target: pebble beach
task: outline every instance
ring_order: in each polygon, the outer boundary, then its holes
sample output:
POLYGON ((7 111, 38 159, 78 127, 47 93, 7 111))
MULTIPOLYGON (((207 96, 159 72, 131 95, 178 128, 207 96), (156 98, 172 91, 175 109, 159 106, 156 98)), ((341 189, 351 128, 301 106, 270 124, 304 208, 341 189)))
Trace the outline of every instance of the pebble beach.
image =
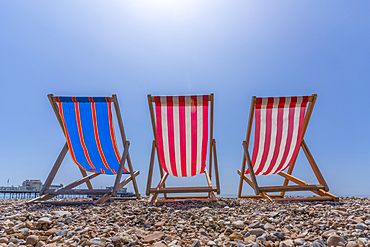
POLYGON ((43 204, 25 204, 26 199, 8 199, 0 200, 0 246, 38 247, 45 246, 49 247, 64 246, 112 247, 117 246, 154 246, 159 247, 174 246, 222 246, 255 247, 259 246, 276 247, 310 246, 315 247, 334 246, 357 247, 370 246, 370 199, 365 197, 343 197, 337 202, 281 202, 277 203, 259 199, 218 198, 216 202, 191 201, 150 205, 145 197, 139 200, 116 201, 99 205, 59 206, 43 204))

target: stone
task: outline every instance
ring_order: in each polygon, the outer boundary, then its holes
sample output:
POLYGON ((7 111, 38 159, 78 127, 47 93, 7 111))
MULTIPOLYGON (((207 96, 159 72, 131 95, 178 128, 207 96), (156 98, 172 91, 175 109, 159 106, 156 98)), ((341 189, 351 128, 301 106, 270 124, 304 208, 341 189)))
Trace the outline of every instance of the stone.
POLYGON ((349 241, 346 245, 346 247, 359 247, 359 244, 357 242, 353 241, 349 241))
POLYGON ((366 228, 367 227, 362 224, 358 224, 355 226, 355 230, 356 229, 363 231, 366 229, 366 228))
POLYGON ((167 247, 167 245, 161 242, 155 242, 157 243, 153 243, 152 247, 167 247))
POLYGON ((38 241, 40 242, 37 242, 36 247, 41 247, 46 245, 46 243, 42 241, 38 241))
POLYGON ((249 233, 252 235, 256 235, 257 237, 260 236, 266 232, 262 229, 260 228, 257 228, 249 230, 249 233))
POLYGON ((272 231, 276 229, 275 228, 272 224, 268 223, 267 222, 264 226, 264 229, 268 231, 272 231))
POLYGON ((68 217, 72 216, 72 213, 68 211, 53 211, 50 213, 57 217, 64 217, 64 216, 68 217))
POLYGON ((315 240, 312 245, 312 247, 326 247, 326 246, 323 241, 319 240, 315 240))
POLYGON ((244 226, 244 222, 240 220, 232 222, 232 226, 234 226, 236 228, 242 229, 244 226))
POLYGON ((239 239, 239 240, 243 239, 243 235, 241 233, 237 232, 233 232, 230 236, 229 234, 229 239, 232 240, 239 239))
POLYGON ((5 243, 6 245, 9 241, 8 238, 4 237, 1 237, 0 239, 0 243, 5 243))
POLYGON ((334 234, 336 234, 336 230, 332 229, 331 229, 327 231, 325 231, 322 235, 322 237, 327 238, 331 235, 334 234))
POLYGON ((49 219, 51 218, 45 217, 43 217, 39 219, 38 222, 38 223, 43 224, 50 224, 53 222, 49 219))
POLYGON ((281 232, 276 232, 272 234, 277 237, 281 240, 284 240, 285 238, 285 233, 281 232))
POLYGON ((251 223, 248 227, 250 228, 254 228, 260 225, 260 222, 253 222, 255 223, 251 223))
POLYGON ((288 239, 290 240, 285 240, 280 242, 279 247, 293 247, 295 246, 293 240, 292 240, 288 239))
POLYGON ((158 240, 163 237, 164 233, 162 232, 155 232, 157 233, 153 233, 145 236, 142 241, 144 243, 152 243, 158 240))
POLYGON ((162 221, 160 222, 156 222, 154 226, 156 227, 160 227, 164 226, 165 222, 166 221, 162 221))
POLYGON ((26 239, 26 244, 29 244, 34 245, 39 241, 39 237, 35 235, 29 235, 26 239))
POLYGON ((304 245, 305 241, 305 240, 301 238, 296 238, 298 239, 294 239, 293 241, 295 245, 304 245))
POLYGON ((25 223, 25 227, 30 228, 28 229, 33 229, 34 228, 34 224, 30 221, 28 219, 25 223))
POLYGON ((217 244, 213 241, 208 241, 207 244, 207 246, 217 246, 217 244))
POLYGON ((50 235, 54 235, 57 230, 56 228, 52 228, 48 230, 45 232, 45 235, 50 236, 50 235))
POLYGON ((199 239, 197 239, 192 243, 191 247, 200 247, 201 245, 199 239))
POLYGON ((91 245, 100 246, 105 246, 105 243, 100 240, 96 239, 89 239, 91 240, 87 240, 87 244, 93 246, 91 245))
POLYGON ((255 242, 256 240, 256 235, 251 235, 249 236, 244 238, 244 242, 247 243, 249 243, 251 240, 251 242, 255 242))
POLYGON ((335 234, 331 234, 333 235, 330 235, 327 241, 327 246, 335 246, 333 247, 340 246, 345 246, 345 240, 339 236, 335 234))

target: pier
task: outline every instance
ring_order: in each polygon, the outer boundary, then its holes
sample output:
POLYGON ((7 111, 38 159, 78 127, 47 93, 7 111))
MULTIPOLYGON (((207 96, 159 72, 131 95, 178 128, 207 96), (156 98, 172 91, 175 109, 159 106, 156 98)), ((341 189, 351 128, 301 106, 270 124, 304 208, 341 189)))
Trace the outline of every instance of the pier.
MULTIPOLYGON (((40 191, 24 190, 0 190, 0 199, 18 199, 31 198, 29 199, 35 198, 39 196, 40 191)), ((88 196, 84 195, 59 195, 53 198, 74 198, 76 197, 81 198, 85 198, 88 196)), ((118 192, 116 197, 130 197, 135 196, 135 194, 130 192, 124 192, 122 193, 118 192)))

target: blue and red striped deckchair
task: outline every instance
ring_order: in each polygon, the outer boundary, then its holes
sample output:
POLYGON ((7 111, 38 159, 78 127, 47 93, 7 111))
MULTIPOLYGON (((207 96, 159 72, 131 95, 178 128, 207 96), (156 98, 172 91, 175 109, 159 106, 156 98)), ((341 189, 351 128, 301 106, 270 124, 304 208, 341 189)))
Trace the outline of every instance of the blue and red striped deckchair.
POLYGON ((150 202, 164 202, 176 200, 187 200, 193 198, 200 200, 215 200, 215 196, 214 192, 220 193, 217 161, 215 141, 213 138, 213 110, 214 94, 208 95, 180 96, 154 96, 148 95, 148 100, 153 129, 154 139, 152 146, 152 150, 148 176, 148 181, 146 193, 148 197, 151 193, 150 202), (165 182, 169 175, 177 177, 191 177, 203 173, 205 174, 209 186, 199 187, 175 187, 169 188, 165 187, 165 182), (157 149, 157 153, 159 166, 161 177, 159 184, 153 188, 151 187, 155 152, 157 149), (208 195, 188 196, 167 196, 168 193, 203 193, 208 195), (214 160, 216 187, 212 186, 211 180, 212 172, 212 153, 214 160), (208 141, 209 139, 209 173, 206 168, 206 162, 208 141), (158 193, 164 193, 165 200, 157 200, 158 193), (153 102, 155 105, 155 112, 153 108, 153 102))
POLYGON ((79 195, 101 195, 101 198, 93 203, 101 203, 112 197, 116 196, 117 192, 130 181, 132 180, 137 199, 139 196, 135 178, 139 173, 139 171, 133 171, 132 165, 128 151, 129 143, 126 139, 116 94, 111 97, 60 97, 50 94, 48 97, 66 138, 66 142, 40 193, 41 196, 31 202, 41 202, 49 199, 55 196, 64 194, 79 195), (68 150, 74 163, 80 168, 83 178, 59 189, 53 191, 49 188, 68 150), (115 182, 112 189, 93 189, 90 180, 101 174, 112 175, 116 176, 115 182), (112 104, 114 105, 124 147, 123 155, 121 156, 118 150, 113 127, 112 104), (87 183, 88 189, 84 189, 74 190, 73 188, 83 183, 87 183), (130 176, 121 182, 121 178, 122 174, 129 174, 130 176), (127 160, 129 170, 126 169, 124 165, 127 160), (89 176, 86 172, 92 173, 89 176))
POLYGON ((328 193, 329 189, 304 140, 306 129, 316 100, 317 94, 310 96, 286 97, 269 97, 263 98, 253 96, 251 106, 246 139, 243 143, 244 153, 243 157, 242 170, 238 170, 240 178, 238 197, 274 199, 277 200, 338 200, 336 196, 328 193), (291 175, 301 146, 312 168, 315 175, 319 182, 319 185, 311 185, 291 175), (270 175, 277 174, 281 176, 285 179, 283 186, 279 186, 259 187, 256 178, 257 175, 270 175), (286 191, 311 191, 319 195, 314 197, 293 197, 284 198, 286 191), (256 196, 241 196, 244 179, 255 191, 256 196), (255 119, 254 127, 255 131, 252 158, 250 158, 248 148, 252 126, 253 116, 255 119), (279 192, 281 194, 269 195, 265 192, 279 192), (290 181, 297 185, 288 185, 290 181), (288 172, 283 171, 289 167, 288 172), (250 174, 250 178, 246 175, 250 174))

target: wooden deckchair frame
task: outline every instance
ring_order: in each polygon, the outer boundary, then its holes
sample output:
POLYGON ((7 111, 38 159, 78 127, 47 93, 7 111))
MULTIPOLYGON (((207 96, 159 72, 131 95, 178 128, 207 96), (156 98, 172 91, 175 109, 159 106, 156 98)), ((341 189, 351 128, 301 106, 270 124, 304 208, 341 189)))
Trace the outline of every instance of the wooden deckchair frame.
POLYGON ((220 195, 220 188, 218 166, 216 148, 216 142, 213 138, 213 126, 214 104, 214 95, 212 92, 208 97, 208 101, 210 101, 210 135, 209 142, 210 146, 209 155, 209 173, 206 168, 204 174, 205 174, 208 186, 200 187, 176 187, 166 188, 165 183, 169 174, 165 173, 160 163, 156 130, 156 125, 153 105, 155 97, 148 93, 148 101, 152 125, 154 137, 152 145, 151 155, 148 176, 146 191, 146 195, 150 196, 149 201, 151 203, 159 203, 172 202, 178 200, 189 200, 212 201, 216 201, 215 192, 220 195), (151 187, 152 183, 153 170, 155 157, 155 150, 157 150, 157 157, 161 179, 156 187, 151 187), (176 196, 168 196, 167 193, 203 193, 205 192, 209 194, 207 195, 176 196), (212 179, 212 160, 214 164, 216 187, 212 186, 211 177, 212 179), (157 198, 160 193, 164 193, 164 199, 160 200, 157 198))
POLYGON ((309 201, 324 200, 329 200, 338 201, 338 197, 328 192, 329 188, 315 161, 304 140, 304 136, 316 101, 317 95, 313 93, 308 100, 309 104, 305 116, 304 120, 300 146, 303 150, 310 165, 320 185, 312 185, 291 175, 293 171, 297 157, 289 167, 287 172, 276 173, 286 179, 284 181, 283 186, 274 186, 262 187, 258 186, 257 180, 253 169, 248 148, 249 145, 256 101, 256 96, 253 96, 252 99, 249 118, 246 139, 243 143, 244 154, 242 164, 242 169, 237 171, 240 176, 240 180, 238 194, 238 198, 262 198, 270 200, 282 201, 287 200, 309 201), (286 191, 311 191, 319 196, 312 197, 292 197, 284 198, 286 191), (255 195, 246 196, 242 196, 243 181, 247 182, 255 191, 255 195), (246 164, 250 172, 250 178, 245 174, 246 170, 246 164), (277 195, 268 195, 267 192, 282 192, 277 195), (298 185, 288 185, 290 181, 298 185))
MULTIPOLYGON (((117 119, 124 148, 121 161, 114 184, 112 189, 93 189, 90 180, 101 174, 97 173, 92 173, 87 175, 86 171, 80 168, 83 178, 69 184, 58 189, 49 189, 68 151, 67 141, 61 151, 40 192, 40 196, 26 203, 41 203, 64 204, 77 204, 90 203, 97 204, 106 202, 108 199, 116 197, 118 191, 131 181, 132 181, 136 197, 129 197, 124 199, 138 199, 140 197, 135 177, 139 175, 139 171, 134 171, 132 165, 128 149, 130 144, 126 139, 124 128, 116 94, 113 94, 112 97, 107 97, 114 105, 117 119), (72 195, 92 195, 93 201, 67 201, 63 202, 57 201, 47 201, 56 196, 65 194, 72 195), (124 166, 126 159, 130 173, 129 177, 121 181, 122 174, 124 166), (86 183, 88 189, 72 189, 84 183, 86 183), (102 195, 98 200, 96 195, 102 195)), ((53 94, 49 94, 48 98, 65 136, 65 134, 61 117, 59 114, 59 107, 53 94)))

